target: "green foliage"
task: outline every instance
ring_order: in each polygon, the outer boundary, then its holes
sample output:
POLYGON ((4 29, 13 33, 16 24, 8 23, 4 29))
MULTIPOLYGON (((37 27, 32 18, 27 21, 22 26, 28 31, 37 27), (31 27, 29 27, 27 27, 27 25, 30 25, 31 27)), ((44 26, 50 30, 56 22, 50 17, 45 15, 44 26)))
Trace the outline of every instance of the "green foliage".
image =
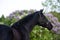
POLYGON ((58 10, 59 12, 60 8, 60 4, 59 6, 60 2, 60 0, 47 0, 44 2, 42 2, 42 5, 47 8, 45 10, 48 8, 49 10, 54 11, 58 10))
POLYGON ((23 12, 27 13, 28 11, 27 10, 23 10, 23 12))
POLYGON ((2 24, 9 25, 9 26, 17 20, 15 18, 11 19, 7 18, 9 17, 5 18, 4 15, 2 15, 2 17, 0 19, 0 24, 2 24))
POLYGON ((58 13, 54 11, 55 12, 51 12, 54 16, 58 18, 58 21, 60 21, 60 13, 58 13))
POLYGON ((40 26, 36 25, 32 32, 31 31, 30 38, 32 40, 53 40, 53 38, 54 34, 52 37, 52 33, 48 30, 47 29, 40 26))
POLYGON ((0 17, 0 22, 4 22, 5 17, 4 16, 3 14, 1 18, 0 17))
MULTIPOLYGON (((51 12, 54 16, 58 18, 59 23, 60 21, 60 13, 58 13, 54 11, 55 12, 51 12)), ((54 40, 60 40, 60 35, 58 35, 54 34, 54 40)))
POLYGON ((60 0, 56 0, 59 2, 60 4, 60 0))

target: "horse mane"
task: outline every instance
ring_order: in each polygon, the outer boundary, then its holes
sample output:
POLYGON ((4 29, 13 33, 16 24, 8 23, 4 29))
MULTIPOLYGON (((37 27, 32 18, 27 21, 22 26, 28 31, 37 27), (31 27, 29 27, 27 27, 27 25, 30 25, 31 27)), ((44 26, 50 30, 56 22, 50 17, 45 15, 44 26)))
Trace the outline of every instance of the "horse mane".
POLYGON ((11 27, 18 29, 18 27, 23 26, 33 18, 36 13, 37 15, 37 12, 33 12, 35 13, 32 13, 21 19, 14 23, 11 27))

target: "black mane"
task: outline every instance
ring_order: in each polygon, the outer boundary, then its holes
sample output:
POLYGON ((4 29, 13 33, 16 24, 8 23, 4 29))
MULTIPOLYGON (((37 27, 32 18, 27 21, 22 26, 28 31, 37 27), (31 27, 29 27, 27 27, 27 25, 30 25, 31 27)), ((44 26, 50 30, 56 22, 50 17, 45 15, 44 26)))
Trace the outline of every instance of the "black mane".
POLYGON ((33 19, 31 18, 36 17, 33 15, 39 14, 37 12, 39 11, 32 13, 23 18, 19 20, 17 21, 19 22, 15 22, 11 27, 15 28, 16 30, 18 25, 20 26, 18 27, 23 26, 31 20, 33 19))

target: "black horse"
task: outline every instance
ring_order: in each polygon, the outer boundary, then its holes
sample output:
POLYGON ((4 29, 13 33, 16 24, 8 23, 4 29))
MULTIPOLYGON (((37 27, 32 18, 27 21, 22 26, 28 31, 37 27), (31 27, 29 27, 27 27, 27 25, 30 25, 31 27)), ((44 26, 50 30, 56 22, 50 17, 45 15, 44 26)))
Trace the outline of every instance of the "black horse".
POLYGON ((41 11, 37 11, 27 16, 13 24, 14 25, 10 26, 18 31, 19 34, 20 32, 20 38, 21 36, 20 40, 30 40, 29 37, 29 33, 31 32, 35 25, 37 25, 47 28, 49 30, 50 30, 54 27, 52 25, 43 14, 43 9, 39 10, 41 11))
POLYGON ((43 14, 43 8, 42 10, 34 12, 35 13, 30 14, 22 19, 14 23, 11 27, 4 25, 0 25, 0 40, 30 40, 29 35, 32 30, 33 29, 35 25, 39 25, 48 29, 49 30, 50 30, 54 27, 52 25, 43 14))

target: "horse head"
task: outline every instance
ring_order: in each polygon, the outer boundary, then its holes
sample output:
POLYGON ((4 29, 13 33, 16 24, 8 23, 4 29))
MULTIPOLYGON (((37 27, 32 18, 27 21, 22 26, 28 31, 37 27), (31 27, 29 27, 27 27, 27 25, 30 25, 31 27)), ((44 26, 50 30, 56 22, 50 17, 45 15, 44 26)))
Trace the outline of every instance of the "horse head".
POLYGON ((49 30, 51 30, 53 27, 51 23, 49 21, 45 16, 43 13, 43 9, 39 10, 41 11, 38 11, 39 18, 38 19, 38 25, 39 25, 48 29, 49 30))

